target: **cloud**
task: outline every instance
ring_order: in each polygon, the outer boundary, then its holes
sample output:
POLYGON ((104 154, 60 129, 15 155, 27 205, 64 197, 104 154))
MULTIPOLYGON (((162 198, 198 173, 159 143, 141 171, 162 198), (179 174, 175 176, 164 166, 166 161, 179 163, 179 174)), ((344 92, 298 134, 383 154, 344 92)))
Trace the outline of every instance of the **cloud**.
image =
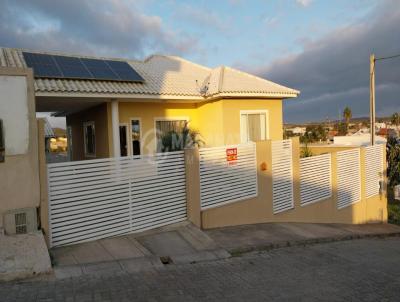
POLYGON ((226 32, 229 28, 229 24, 223 20, 221 16, 218 15, 211 11, 204 9, 199 6, 197 7, 188 4, 184 4, 177 7, 174 14, 174 18, 179 19, 183 19, 186 21, 196 25, 201 28, 205 27, 216 30, 222 32, 226 32))
POLYGON ((64 0, 57 1, 51 0, 24 0, 18 1, 0 0, 0 42, 2 46, 19 47, 35 49, 41 49, 110 56, 142 57, 152 52, 161 52, 181 55, 195 50, 197 43, 197 39, 182 32, 171 31, 166 29, 160 17, 148 15, 141 13, 137 6, 139 0, 98 0, 94 1, 64 0))
MULTIPOLYGON (((400 53, 400 32, 397 27, 400 22, 400 12, 397 8, 399 2, 395 0, 381 2, 370 15, 356 23, 345 27, 339 28, 317 40, 304 42, 303 51, 295 55, 289 55, 275 61, 267 67, 254 71, 261 76, 294 88, 301 90, 301 96, 294 100, 285 101, 285 121, 290 122, 298 122, 338 117, 338 113, 348 104, 353 110, 353 116, 365 116, 369 114, 369 54, 374 53, 378 56, 382 56, 400 53)), ((378 61, 376 68, 376 100, 377 115, 389 115, 395 110, 400 111, 400 83, 399 79, 400 71, 400 59, 388 61, 378 61)))
POLYGON ((296 0, 296 4, 297 3, 302 6, 304 7, 308 7, 313 1, 314 0, 296 0))

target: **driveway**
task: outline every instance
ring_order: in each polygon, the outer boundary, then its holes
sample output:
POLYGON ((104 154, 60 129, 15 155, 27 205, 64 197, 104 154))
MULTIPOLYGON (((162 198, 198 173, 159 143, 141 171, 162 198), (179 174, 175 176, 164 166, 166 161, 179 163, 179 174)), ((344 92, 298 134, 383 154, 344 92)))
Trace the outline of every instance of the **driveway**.
POLYGON ((159 269, 137 273, 118 273, 107 276, 88 275, 75 278, 51 281, 36 281, 0 284, 0 301, 7 301, 215 301, 393 301, 398 300, 400 284, 400 237, 391 237, 384 239, 375 238, 344 241, 298 247, 283 248, 216 261, 181 265, 166 265, 159 269))

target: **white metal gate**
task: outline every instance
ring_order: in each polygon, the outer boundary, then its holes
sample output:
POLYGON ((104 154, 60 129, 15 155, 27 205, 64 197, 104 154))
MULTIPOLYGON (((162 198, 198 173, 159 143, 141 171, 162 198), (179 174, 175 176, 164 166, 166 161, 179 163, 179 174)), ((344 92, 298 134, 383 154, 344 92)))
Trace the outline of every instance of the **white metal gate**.
POLYGON ((162 153, 150 156, 140 156, 78 161, 52 164, 48 164, 49 208, 49 215, 51 235, 51 245, 56 246, 94 240, 111 236, 134 232, 142 231, 181 221, 186 220, 186 186, 184 156, 183 151, 178 152, 162 153))

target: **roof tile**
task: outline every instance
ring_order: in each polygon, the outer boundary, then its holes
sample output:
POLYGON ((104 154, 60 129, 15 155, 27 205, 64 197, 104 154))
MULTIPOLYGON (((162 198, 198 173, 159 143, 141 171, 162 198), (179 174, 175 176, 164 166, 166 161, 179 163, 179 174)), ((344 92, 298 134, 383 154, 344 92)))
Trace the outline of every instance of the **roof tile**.
MULTIPOLYGON (((227 67, 218 67, 213 69, 199 65, 178 57, 172 56, 154 55, 143 61, 125 60, 145 79, 144 83, 86 80, 35 78, 35 89, 37 94, 44 93, 48 94, 55 93, 71 94, 75 93, 102 94, 123 94, 131 96, 145 94, 194 97, 204 97, 217 96, 221 94, 226 94, 242 96, 249 94, 265 97, 280 95, 284 97, 296 97, 299 92, 256 76, 227 67)), ((27 67, 20 49, 0 48, 0 67, 27 67)))

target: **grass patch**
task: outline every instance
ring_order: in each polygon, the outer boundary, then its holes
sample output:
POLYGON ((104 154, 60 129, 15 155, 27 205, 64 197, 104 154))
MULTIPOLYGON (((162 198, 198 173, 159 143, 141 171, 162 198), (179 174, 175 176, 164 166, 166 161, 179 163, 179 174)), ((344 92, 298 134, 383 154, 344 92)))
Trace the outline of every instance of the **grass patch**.
POLYGON ((388 203, 388 222, 394 224, 400 225, 400 202, 391 202, 393 203, 388 203))

